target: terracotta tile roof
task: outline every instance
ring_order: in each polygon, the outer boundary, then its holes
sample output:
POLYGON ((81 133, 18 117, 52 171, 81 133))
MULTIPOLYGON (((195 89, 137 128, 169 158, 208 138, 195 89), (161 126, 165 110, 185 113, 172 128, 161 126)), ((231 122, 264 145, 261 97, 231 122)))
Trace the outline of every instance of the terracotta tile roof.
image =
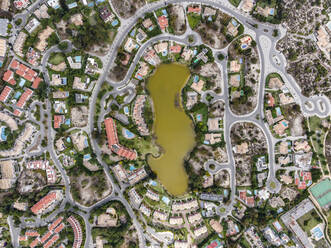
POLYGON ((51 192, 41 199, 41 200, 31 207, 31 211, 35 214, 37 214, 43 209, 50 205, 56 198, 57 197, 56 192, 51 192))
POLYGON ((13 89, 11 87, 5 86, 5 87, 1 93, 0 96, 0 100, 1 102, 5 102, 12 91, 13 89))
POLYGON ((180 53, 181 49, 181 46, 179 45, 174 45, 176 46, 171 46, 170 48, 170 52, 173 53, 180 53))
POLYGON ((188 13, 194 13, 199 14, 201 12, 201 8, 199 7, 192 8, 194 7, 188 7, 188 13))
POLYGON ((10 79, 8 83, 12 85, 15 85, 16 83, 15 79, 13 78, 11 79, 10 79))
POLYGON ((22 72, 26 72, 30 69, 28 67, 23 64, 19 64, 19 70, 24 71, 22 72))
POLYGON ((27 102, 33 93, 34 92, 30 89, 26 89, 24 93, 21 96, 16 105, 17 107, 22 108, 25 106, 26 102, 26 100, 27 102))
POLYGON ((82 242, 82 231, 80 223, 77 220, 74 216, 70 216, 67 220, 71 226, 74 232, 74 241, 73 248, 79 248, 81 246, 82 242))
POLYGON ((9 81, 13 76, 14 73, 10 70, 8 70, 4 73, 3 78, 3 79, 5 82, 9 82, 9 81))
POLYGON ((25 236, 33 237, 37 237, 41 235, 37 232, 35 231, 26 231, 25 234, 25 236))
POLYGON ((60 128, 60 127, 64 120, 64 116, 62 115, 54 115, 54 128, 60 128))
POLYGON ((131 150, 120 145, 118 139, 116 127, 116 124, 112 118, 108 118, 104 120, 106 131, 108 141, 108 145, 111 150, 120 156, 121 156, 127 159, 132 160, 136 159, 137 155, 136 152, 137 151, 131 150))
POLYGON ((19 69, 19 70, 16 71, 16 74, 22 77, 25 75, 25 72, 19 69))
POLYGON ((52 246, 60 237, 57 233, 56 235, 55 235, 42 247, 47 248, 48 248, 52 246))
POLYGON ((26 72, 23 77, 27 80, 31 82, 34 80, 34 76, 33 78, 30 74, 26 74, 26 72))
POLYGON ((20 117, 22 113, 23 112, 18 109, 15 109, 13 113, 15 116, 20 117))
POLYGON ((52 230, 58 225, 62 222, 63 218, 61 215, 60 217, 55 220, 48 228, 50 230, 52 230))
POLYGON ((43 235, 40 240, 42 244, 43 243, 45 242, 52 236, 52 232, 49 231, 43 235))
POLYGON ((108 143, 109 147, 110 147, 115 144, 118 144, 118 140, 116 128, 116 125, 113 119, 112 118, 108 118, 104 120, 107 135, 108 143))
POLYGON ((32 242, 30 244, 30 248, 32 248, 36 247, 39 243, 39 238, 37 238, 32 242))
POLYGON ((64 229, 65 225, 66 224, 62 223, 57 227, 56 227, 54 231, 55 233, 59 233, 64 229))
POLYGON ((10 68, 14 69, 18 69, 20 63, 16 60, 13 60, 10 66, 10 68))
POLYGON ((38 78, 35 78, 31 87, 34 89, 37 89, 39 85, 42 80, 40 77, 36 77, 38 78))
POLYGON ((158 18, 158 22, 161 29, 162 30, 163 30, 168 27, 168 20, 166 16, 161 16, 159 17, 158 18))

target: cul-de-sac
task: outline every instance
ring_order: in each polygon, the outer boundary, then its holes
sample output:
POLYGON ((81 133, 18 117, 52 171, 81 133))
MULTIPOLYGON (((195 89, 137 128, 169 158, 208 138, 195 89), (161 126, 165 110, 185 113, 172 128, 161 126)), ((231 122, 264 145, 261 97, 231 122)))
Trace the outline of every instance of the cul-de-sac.
POLYGON ((0 0, 0 247, 11 248, 222 248, 331 248, 331 0, 0 0))

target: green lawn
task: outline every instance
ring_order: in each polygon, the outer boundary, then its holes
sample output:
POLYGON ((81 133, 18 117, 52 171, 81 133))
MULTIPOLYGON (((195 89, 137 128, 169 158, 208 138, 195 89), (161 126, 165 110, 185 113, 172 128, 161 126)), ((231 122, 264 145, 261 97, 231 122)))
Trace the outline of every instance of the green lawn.
MULTIPOLYGON (((321 119, 315 116, 309 118, 309 122, 310 130, 312 133, 311 137, 311 141, 313 145, 314 149, 318 156, 320 156, 322 158, 321 162, 323 161, 324 155, 324 141, 327 129, 322 126, 322 120, 324 119, 321 119)), ((327 174, 329 173, 327 168, 327 164, 323 163, 325 164, 322 163, 324 173, 327 174)))
POLYGON ((63 55, 59 53, 55 53, 57 54, 52 54, 50 57, 48 62, 54 65, 57 65, 65 61, 65 59, 63 55))
POLYGON ((310 230, 320 223, 322 223, 322 220, 317 213, 316 210, 311 210, 311 211, 307 213, 297 220, 298 223, 303 230, 310 236, 310 230))
POLYGON ((187 15, 188 21, 191 28, 191 29, 195 29, 193 28, 197 27, 201 20, 201 16, 196 14, 190 13, 188 14, 187 15))
POLYGON ((238 7, 241 1, 242 0, 229 0, 230 3, 236 7, 238 7))

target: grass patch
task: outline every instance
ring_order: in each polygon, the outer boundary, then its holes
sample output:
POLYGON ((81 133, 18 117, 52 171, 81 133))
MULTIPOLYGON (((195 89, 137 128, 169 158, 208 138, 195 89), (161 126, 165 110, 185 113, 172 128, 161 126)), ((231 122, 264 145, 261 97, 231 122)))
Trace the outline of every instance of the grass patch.
POLYGON ((55 53, 57 54, 52 54, 50 57, 48 62, 54 65, 58 65, 63 62, 65 62, 65 60, 64 56, 60 53, 55 53))
POLYGON ((230 3, 236 7, 238 7, 241 1, 242 0, 229 0, 230 3))
POLYGON ((297 221, 301 228, 310 236, 310 230, 320 223, 322 223, 322 219, 321 219, 316 211, 316 210, 313 209, 298 219, 297 221))
POLYGON ((190 13, 188 14, 187 15, 188 21, 191 28, 191 29, 195 29, 197 27, 201 20, 201 16, 196 14, 190 13))

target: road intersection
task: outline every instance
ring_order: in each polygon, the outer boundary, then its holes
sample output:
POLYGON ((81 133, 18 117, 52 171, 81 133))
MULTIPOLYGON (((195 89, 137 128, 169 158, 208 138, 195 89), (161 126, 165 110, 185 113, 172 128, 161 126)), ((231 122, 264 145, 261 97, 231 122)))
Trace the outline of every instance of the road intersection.
MULTIPOLYGON (((33 223, 27 223, 23 218, 19 228, 14 227, 12 218, 8 217, 14 247, 19 247, 17 242, 20 228, 37 226, 52 219, 58 214, 64 211, 67 203, 78 208, 76 212, 84 219, 86 232, 85 247, 92 247, 91 230, 92 226, 89 222, 90 211, 110 201, 120 201, 124 206, 131 217, 138 234, 140 247, 146 247, 146 239, 144 231, 131 206, 123 195, 123 190, 114 181, 108 165, 102 160, 100 148, 96 140, 92 138, 92 134, 96 127, 94 122, 96 111, 97 97, 103 82, 107 82, 114 87, 112 94, 130 90, 135 95, 135 90, 129 83, 131 76, 146 48, 159 41, 166 40, 188 45, 187 37, 192 34, 195 38, 194 46, 202 43, 201 38, 195 32, 188 28, 184 35, 176 36, 164 33, 149 40, 140 47, 124 79, 120 82, 114 82, 108 78, 108 74, 114 63, 118 49, 139 18, 143 17, 146 13, 154 11, 167 4, 181 3, 185 6, 189 3, 201 3, 218 8, 234 17, 245 26, 245 33, 251 35, 257 42, 261 66, 260 79, 258 94, 258 103, 255 109, 249 114, 240 116, 233 113, 229 105, 230 99, 228 92, 227 66, 226 61, 216 61, 222 72, 223 82, 221 95, 214 94, 213 102, 222 100, 225 104, 224 134, 229 162, 221 164, 213 160, 206 161, 205 168, 212 174, 224 169, 230 172, 230 181, 231 193, 229 206, 224 213, 217 212, 221 216, 226 216, 231 213, 236 193, 236 169, 230 135, 232 126, 239 122, 249 122, 253 123, 262 130, 267 140, 269 157, 269 172, 267 182, 267 189, 271 192, 279 192, 282 186, 276 177, 276 172, 279 168, 275 160, 274 148, 276 143, 282 140, 273 137, 268 126, 263 122, 264 112, 263 103, 266 77, 269 73, 276 72, 280 74, 286 83, 286 85, 306 116, 316 115, 324 117, 330 114, 330 100, 323 96, 316 96, 308 98, 302 95, 300 88, 292 77, 286 71, 286 58, 276 50, 276 42, 285 35, 286 30, 279 26, 258 23, 258 28, 253 28, 253 24, 257 23, 246 14, 241 12, 226 1, 206 0, 193 0, 188 2, 179 0, 162 0, 148 4, 137 11, 136 15, 128 19, 121 19, 122 24, 109 51, 102 59, 104 63, 103 71, 94 88, 90 99, 88 125, 87 132, 90 138, 92 147, 104 171, 112 186, 112 193, 104 199, 89 207, 83 206, 73 200, 70 191, 70 180, 55 151, 54 144, 55 132, 52 128, 51 101, 47 100, 47 107, 44 111, 40 104, 41 119, 38 123, 29 113, 29 119, 41 126, 41 137, 48 136, 47 148, 38 152, 28 153, 24 156, 36 156, 48 150, 57 170, 61 173, 63 184, 65 188, 65 196, 60 206, 49 216, 43 220, 36 216, 33 223), (272 31, 276 28, 281 31, 280 37, 272 37, 272 31), (47 114, 47 131, 43 124, 45 112, 47 114), (207 168, 211 162, 217 166, 213 171, 207 168), (274 62, 276 56, 278 63, 274 62), (305 103, 309 102, 310 107, 305 103)), ((47 62, 51 53, 61 51, 55 46, 49 49, 43 54, 42 65, 41 69, 46 83, 51 84, 47 68, 47 62)), ((14 17, 14 20, 22 19, 22 23, 16 33, 25 25, 30 14, 45 1, 38 0, 22 13, 14 17)), ((102 110, 97 122, 99 131, 106 111, 102 110)), ((223 49, 212 49, 213 53, 227 53, 227 47, 223 49)), ((74 46, 68 41, 69 47, 65 52, 71 51, 74 46)), ((106 99, 105 95, 101 101, 102 105, 106 99)), ((35 109, 36 102, 30 109, 35 109)))

